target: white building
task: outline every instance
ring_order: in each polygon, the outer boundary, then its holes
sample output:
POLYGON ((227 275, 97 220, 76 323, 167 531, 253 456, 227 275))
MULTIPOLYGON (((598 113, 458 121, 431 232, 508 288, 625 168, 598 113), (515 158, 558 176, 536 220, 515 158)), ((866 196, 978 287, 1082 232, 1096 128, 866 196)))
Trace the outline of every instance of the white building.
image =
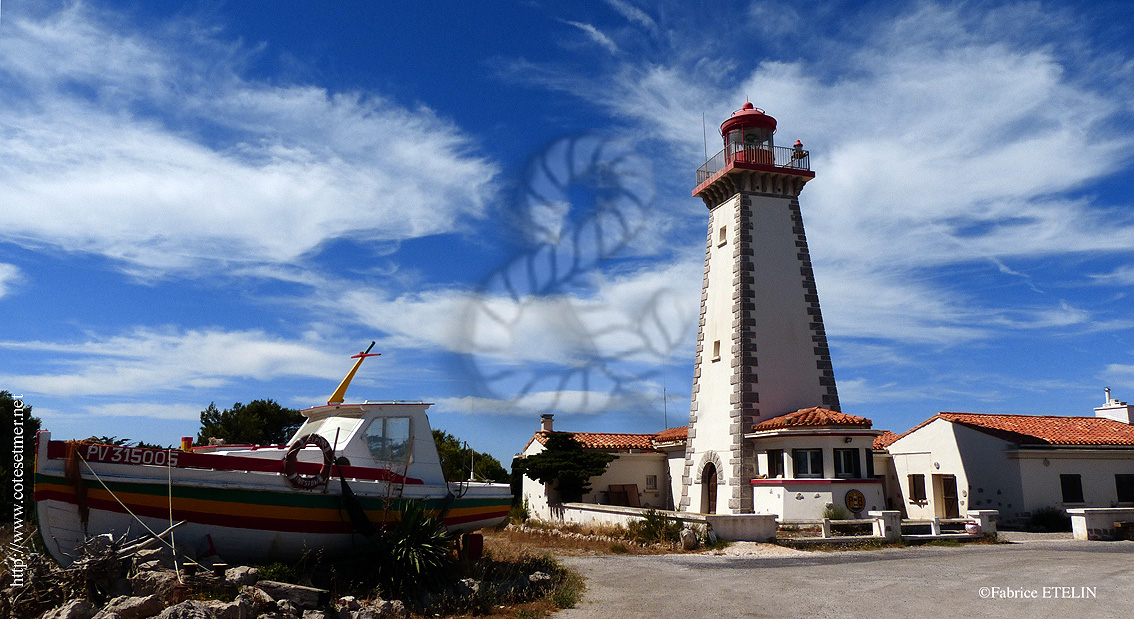
MULTIPOLYGON (((604 474, 591 479, 591 491, 582 497, 582 502, 673 510, 674 496, 680 496, 680 487, 674 480, 678 481, 685 454, 685 426, 652 434, 632 433, 599 433, 583 432, 571 433, 584 448, 617 455, 618 459, 611 463, 604 474)), ((522 496, 532 517, 549 521, 554 516, 552 506, 560 502, 553 484, 544 484, 525 476, 522 481, 522 496)), ((520 455, 526 457, 542 452, 548 437, 553 430, 553 415, 541 415, 541 427, 527 443, 520 455)))
POLYGON ((904 509, 910 518, 954 517, 971 509, 996 509, 1005 524, 1023 524, 1033 512, 1041 508, 1134 507, 1134 406, 1111 399, 1108 388, 1106 404, 1096 409, 1096 417, 1005 415, 941 412, 893 440, 887 448, 900 490, 904 509))

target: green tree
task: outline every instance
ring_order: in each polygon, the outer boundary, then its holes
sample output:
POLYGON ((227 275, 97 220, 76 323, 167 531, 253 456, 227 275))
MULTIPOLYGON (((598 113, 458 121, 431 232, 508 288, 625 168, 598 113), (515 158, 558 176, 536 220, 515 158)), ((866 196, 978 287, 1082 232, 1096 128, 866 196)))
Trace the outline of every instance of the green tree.
POLYGON ((562 502, 579 502, 583 495, 590 491, 590 479, 603 473, 610 462, 618 458, 617 455, 584 449, 581 443, 576 441, 573 434, 564 432, 554 432, 548 435, 544 451, 526 458, 514 460, 514 466, 518 467, 520 472, 537 481, 544 483, 558 482, 556 487, 562 502))
POLYGON ((255 444, 260 445, 281 444, 291 438, 304 420, 303 416, 296 410, 283 407, 271 398, 266 400, 254 400, 246 405, 236 402, 231 409, 219 410, 212 402, 200 415, 201 428, 197 440, 198 445, 207 444, 210 438, 224 439, 228 444, 255 444))
POLYGON ((0 393, 0 416, 2 416, 0 432, 5 450, 0 456, 0 477, 5 485, 2 504, 0 508, 0 522, 6 523, 13 522, 16 493, 22 494, 21 509, 21 520, 29 520, 32 506, 32 483, 35 437, 36 433, 41 427, 41 420, 31 414, 32 407, 13 397, 12 393, 3 389, 0 393), (17 451, 20 455, 20 461, 22 486, 17 487, 13 475, 18 471, 14 468, 17 451), (20 404, 20 410, 17 414, 17 404, 20 404))
POLYGON ((490 455, 473 450, 463 445, 459 439, 448 433, 434 428, 433 435, 440 459, 445 478, 450 481, 458 481, 468 479, 468 468, 471 454, 473 465, 474 479, 505 483, 509 482, 509 474, 499 461, 490 455))

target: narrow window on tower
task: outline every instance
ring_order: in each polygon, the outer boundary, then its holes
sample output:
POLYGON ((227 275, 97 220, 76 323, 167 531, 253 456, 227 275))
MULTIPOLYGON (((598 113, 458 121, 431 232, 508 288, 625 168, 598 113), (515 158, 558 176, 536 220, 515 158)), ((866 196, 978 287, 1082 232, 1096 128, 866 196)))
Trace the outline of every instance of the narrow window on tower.
POLYGON ((727 243, 727 226, 720 226, 719 232, 718 247, 723 246, 727 243))
POLYGON ((714 362, 719 361, 721 357, 720 356, 721 345, 720 340, 716 340, 713 344, 713 355, 711 360, 714 362))

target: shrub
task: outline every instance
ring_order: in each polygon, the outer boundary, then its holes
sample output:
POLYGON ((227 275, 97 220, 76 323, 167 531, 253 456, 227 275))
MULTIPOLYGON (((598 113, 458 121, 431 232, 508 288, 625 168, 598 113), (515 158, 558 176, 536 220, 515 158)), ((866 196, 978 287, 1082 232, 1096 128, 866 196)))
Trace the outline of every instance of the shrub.
POLYGON ((644 514, 643 519, 630 522, 628 528, 634 539, 642 543, 678 543, 683 526, 680 521, 672 520, 655 510, 651 509, 644 514))
POLYGON ((376 565, 381 583, 388 591, 402 593, 434 588, 441 584, 450 573, 455 565, 449 550, 452 538, 444 526, 443 515, 437 516, 431 515, 420 501, 407 501, 402 508, 400 518, 396 525, 381 535, 376 565))
POLYGON ((1053 506, 1049 506, 1035 510, 1031 514, 1027 524, 1027 528, 1032 531, 1043 532, 1062 532, 1071 531, 1072 529, 1070 516, 1061 508, 1053 506))
POLYGON ((831 520, 843 520, 848 519, 848 514, 844 507, 828 503, 825 507, 822 513, 823 518, 831 520))

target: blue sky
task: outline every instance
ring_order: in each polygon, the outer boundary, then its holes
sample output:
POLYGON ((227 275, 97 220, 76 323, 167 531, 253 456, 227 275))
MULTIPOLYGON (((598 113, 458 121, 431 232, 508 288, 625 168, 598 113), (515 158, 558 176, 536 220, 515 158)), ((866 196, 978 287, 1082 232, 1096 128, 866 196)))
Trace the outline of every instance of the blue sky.
POLYGON ((817 175, 800 196, 844 411, 873 419, 876 427, 901 432, 938 411, 1089 415, 1109 384, 1117 398, 1134 400, 1134 197, 1134 11, 1125 3, 756 2, 427 3, 420 8, 373 1, 289 2, 5 2, 0 9, 0 386, 24 396, 57 437, 113 435, 169 445, 196 431, 201 409, 269 397, 298 408, 323 402, 349 367, 348 356, 374 340, 383 356, 364 365, 347 399, 422 399, 435 402, 432 423, 507 461, 536 429, 540 412, 555 412, 559 429, 647 432, 687 422, 707 215, 690 191, 705 154, 702 113, 709 127, 709 155, 719 150, 715 127, 748 98, 779 120, 778 144, 803 140, 817 175))

